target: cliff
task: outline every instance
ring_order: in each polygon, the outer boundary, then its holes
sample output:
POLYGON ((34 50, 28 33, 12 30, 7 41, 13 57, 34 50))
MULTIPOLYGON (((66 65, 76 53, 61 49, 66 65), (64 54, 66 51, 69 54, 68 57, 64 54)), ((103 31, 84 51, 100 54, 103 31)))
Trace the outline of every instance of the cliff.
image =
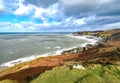
POLYGON ((120 35, 120 29, 115 29, 113 30, 100 31, 87 31, 81 32, 77 32, 71 33, 76 36, 83 35, 89 35, 103 37, 109 37, 119 33, 120 35))

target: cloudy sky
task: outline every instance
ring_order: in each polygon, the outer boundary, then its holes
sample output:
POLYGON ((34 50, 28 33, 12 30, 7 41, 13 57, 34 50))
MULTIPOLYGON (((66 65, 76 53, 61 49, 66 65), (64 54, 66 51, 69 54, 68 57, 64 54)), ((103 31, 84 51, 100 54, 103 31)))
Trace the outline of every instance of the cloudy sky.
POLYGON ((0 32, 33 32, 37 31, 44 32, 67 32, 76 31, 95 30, 104 30, 109 29, 120 28, 120 0, 0 0, 0 32))

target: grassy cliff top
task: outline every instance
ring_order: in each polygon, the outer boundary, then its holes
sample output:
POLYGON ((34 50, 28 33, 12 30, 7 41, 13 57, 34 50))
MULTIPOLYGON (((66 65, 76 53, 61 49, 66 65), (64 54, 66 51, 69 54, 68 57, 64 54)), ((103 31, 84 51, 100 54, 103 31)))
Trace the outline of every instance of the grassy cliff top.
POLYGON ((115 34, 120 33, 120 29, 115 29, 113 30, 100 31, 90 31, 78 32, 73 33, 73 34, 80 35, 92 35, 104 37, 109 37, 115 34))
POLYGON ((120 29, 115 29, 117 30, 109 30, 102 32, 98 33, 99 35, 100 36, 109 37, 115 34, 120 33, 120 29))

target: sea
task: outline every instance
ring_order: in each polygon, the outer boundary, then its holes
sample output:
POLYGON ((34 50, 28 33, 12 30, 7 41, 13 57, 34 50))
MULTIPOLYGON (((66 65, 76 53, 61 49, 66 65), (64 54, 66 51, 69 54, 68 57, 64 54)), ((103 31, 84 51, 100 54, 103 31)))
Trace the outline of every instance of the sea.
POLYGON ((65 32, 46 32, 42 33, 38 32, 34 32, 32 33, 0 33, 0 67, 10 67, 23 62, 29 61, 35 59, 39 57, 53 56, 58 55, 64 50, 70 49, 76 47, 84 46, 86 44, 91 43, 91 44, 95 42, 96 39, 88 37, 83 36, 77 37, 79 36, 72 36, 71 33, 65 32))

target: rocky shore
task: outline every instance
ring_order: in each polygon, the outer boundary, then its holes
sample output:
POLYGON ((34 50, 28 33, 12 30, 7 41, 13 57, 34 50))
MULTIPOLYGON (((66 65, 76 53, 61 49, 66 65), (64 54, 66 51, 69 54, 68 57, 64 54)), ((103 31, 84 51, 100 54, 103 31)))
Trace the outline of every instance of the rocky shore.
POLYGON ((105 46, 103 44, 107 42, 112 41, 116 39, 120 38, 120 30, 115 31, 117 30, 112 30, 111 34, 110 31, 100 31, 86 32, 76 32, 71 34, 74 36, 80 36, 89 35, 97 38, 101 40, 96 40, 98 41, 93 44, 95 45, 91 44, 88 44, 84 47, 78 47, 68 50, 63 51, 62 54, 71 54, 84 52, 95 49, 99 47, 105 46), (107 33, 109 34, 106 34, 107 33))
MULTIPOLYGON (((103 41, 97 42, 96 41, 96 45, 88 44, 84 47, 77 47, 69 50, 63 51, 61 55, 56 56, 52 56, 40 58, 37 59, 32 61, 23 63, 15 66, 11 68, 6 69, 0 72, 0 82, 3 83, 32 83, 32 81, 33 80, 37 78, 37 77, 41 79, 39 76, 40 75, 41 77, 41 73, 43 73, 48 70, 52 70, 55 67, 57 67, 65 65, 69 66, 70 69, 75 68, 74 64, 75 64, 80 67, 83 67, 77 64, 79 63, 85 67, 87 68, 88 66, 94 64, 106 65, 110 64, 111 65, 115 65, 120 66, 120 29, 116 29, 118 30, 99 31, 89 32, 77 32, 73 33, 74 36, 89 35, 95 36, 103 39, 101 40, 103 41), (69 63, 70 62, 72 63, 69 63), (73 63, 74 62, 76 63, 73 63)), ((39 83, 49 83, 47 82, 42 82, 42 81, 39 83)), ((33 82, 33 83, 37 83, 38 82, 33 82)), ((94 66, 91 67, 95 67, 95 65, 94 66)))

